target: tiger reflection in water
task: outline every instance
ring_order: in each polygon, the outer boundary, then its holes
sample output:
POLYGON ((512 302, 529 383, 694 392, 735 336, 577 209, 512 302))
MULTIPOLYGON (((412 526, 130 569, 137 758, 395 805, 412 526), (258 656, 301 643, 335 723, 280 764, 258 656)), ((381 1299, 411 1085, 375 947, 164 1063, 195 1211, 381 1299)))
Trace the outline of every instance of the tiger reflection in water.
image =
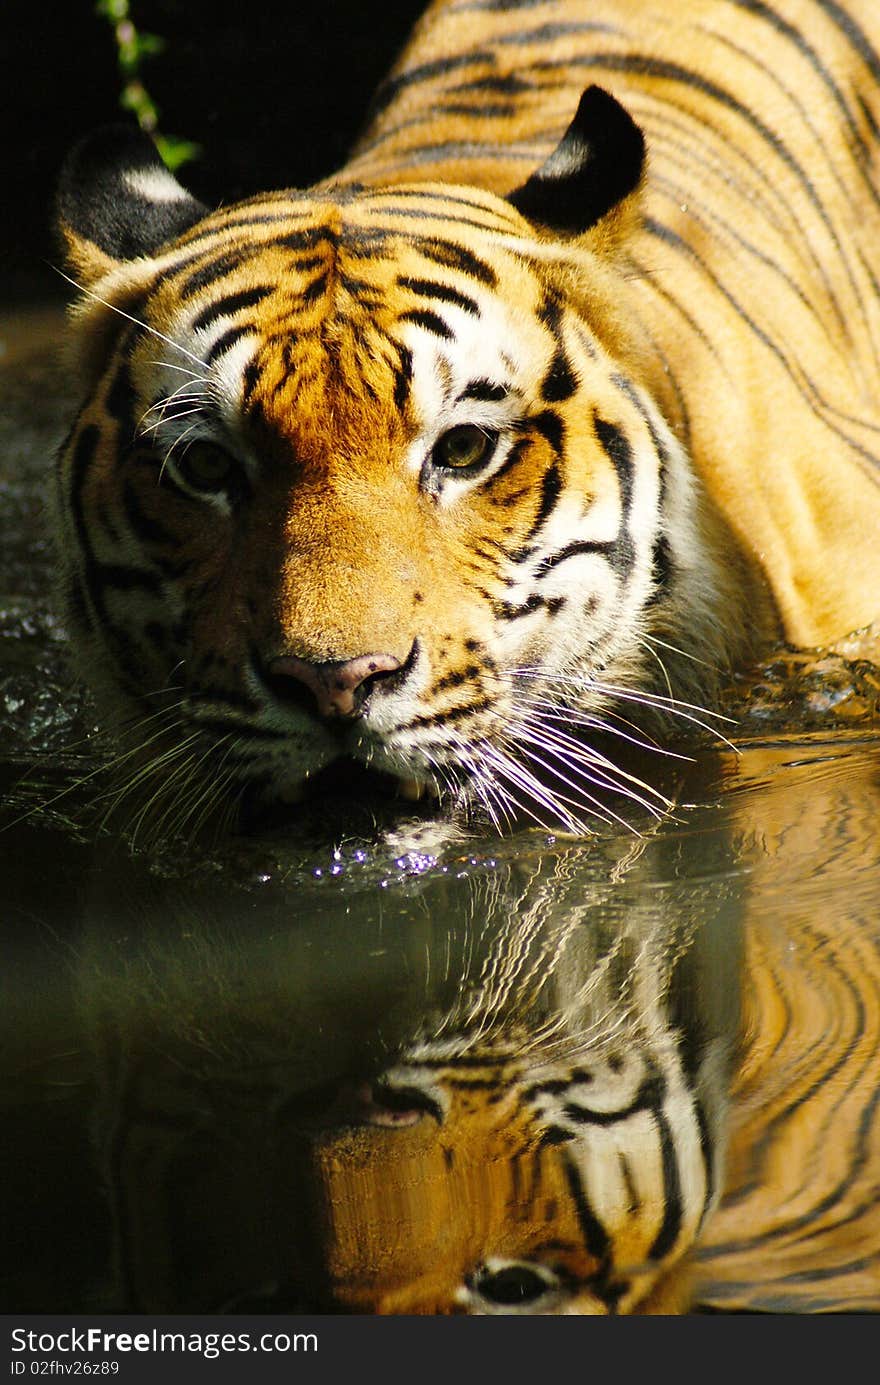
MULTIPOLYGON (((212 944, 189 952, 143 944, 139 1013, 120 1016, 132 984, 106 988, 99 1008, 112 1023, 97 1034, 111 1078, 100 1138, 108 1155, 128 1307, 150 1312, 261 1308, 372 1313, 676 1313, 689 1304, 688 1257, 719 1191, 728 1059, 738 1024, 739 930, 724 889, 695 890, 691 909, 649 891, 639 864, 640 894, 609 876, 585 892, 585 849, 557 847, 526 869, 515 863, 464 880, 427 882, 425 937, 408 917, 401 965, 422 1012, 393 1056, 364 1069, 363 1055, 394 1027, 380 999, 374 1020, 339 1020, 358 1005, 324 997, 337 1029, 353 1024, 347 1057, 336 1039, 320 1075, 303 1073, 303 1034, 323 1032, 327 1021, 306 1016, 297 963, 248 943, 248 958, 212 944), (429 911, 442 918, 466 918, 459 930, 430 926, 429 911)), ((372 920, 345 933, 352 975, 365 971, 383 933, 372 920)))
POLYGON ((671 1023, 663 1002, 664 958, 653 956, 650 942, 634 942, 643 955, 627 955, 627 944, 590 938, 595 968, 570 1012, 548 1019, 545 1034, 504 1027, 497 1035, 467 1028, 420 1042, 375 1082, 354 1092, 341 1115, 351 1126, 326 1132, 303 1151, 306 1173, 317 1190, 316 1241, 325 1254, 317 1264, 326 1301, 380 1313, 540 1313, 677 1312, 688 1303, 688 1254, 715 1199, 718 1183, 717 1050, 708 1053, 708 1071, 690 1075, 685 1068, 681 1033, 671 1023))

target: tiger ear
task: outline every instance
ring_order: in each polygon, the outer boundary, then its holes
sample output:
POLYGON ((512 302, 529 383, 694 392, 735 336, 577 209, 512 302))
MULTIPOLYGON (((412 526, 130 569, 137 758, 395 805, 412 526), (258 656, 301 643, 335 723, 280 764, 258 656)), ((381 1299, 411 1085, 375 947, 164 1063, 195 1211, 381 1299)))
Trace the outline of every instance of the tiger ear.
POLYGON ((584 234, 638 188, 643 176, 645 161, 645 141, 641 130, 621 104, 604 89, 593 84, 583 92, 575 116, 557 147, 541 167, 520 187, 508 195, 508 199, 525 217, 555 232, 568 236, 584 234))
POLYGON ((56 197, 57 222, 69 266, 81 284, 86 287, 124 262, 153 255, 162 244, 176 237, 206 215, 207 209, 181 186, 164 165, 153 142, 136 127, 110 126, 89 135, 72 149, 62 169, 56 197))

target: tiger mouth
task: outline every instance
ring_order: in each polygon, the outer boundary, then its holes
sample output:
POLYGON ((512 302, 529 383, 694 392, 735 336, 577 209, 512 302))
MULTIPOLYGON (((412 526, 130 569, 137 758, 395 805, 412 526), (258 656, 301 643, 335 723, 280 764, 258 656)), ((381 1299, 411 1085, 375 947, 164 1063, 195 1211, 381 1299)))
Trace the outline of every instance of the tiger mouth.
POLYGON ((441 798, 440 788, 432 781, 369 766, 354 757, 340 757, 318 770, 306 773, 298 780, 275 786, 261 786, 243 796, 240 809, 239 825, 244 831, 256 830, 287 822, 296 817, 304 806, 322 808, 334 812, 348 804, 382 806, 400 803, 402 808, 433 810, 441 798))
POLYGON ((387 796, 394 797, 416 804, 424 800, 437 803, 441 792, 433 782, 396 774, 383 770, 372 769, 353 760, 346 759, 337 761, 314 774, 307 773, 299 782, 284 789, 280 796, 285 803, 297 805, 331 790, 348 787, 352 779, 364 775, 371 785, 387 796))

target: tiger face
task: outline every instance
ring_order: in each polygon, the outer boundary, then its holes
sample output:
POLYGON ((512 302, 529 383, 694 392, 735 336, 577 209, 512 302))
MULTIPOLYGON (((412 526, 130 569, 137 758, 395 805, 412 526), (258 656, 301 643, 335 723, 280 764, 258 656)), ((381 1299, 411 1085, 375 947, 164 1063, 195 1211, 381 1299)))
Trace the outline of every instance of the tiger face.
POLYGON ((615 726, 605 713, 614 698, 654 700, 656 641, 672 632, 692 649, 718 643, 718 568, 682 450, 638 378, 639 342, 623 324, 619 243, 642 170, 642 137, 612 97, 587 94, 560 151, 509 200, 471 188, 412 183, 391 187, 323 186, 307 194, 279 192, 208 215, 158 163, 152 148, 113 133, 75 154, 59 203, 71 262, 87 294, 80 314, 90 393, 61 457, 59 494, 69 618, 80 667, 108 714, 168 781, 204 779, 208 798, 298 799, 312 775, 346 758, 391 775, 405 795, 475 796, 499 825, 514 807, 579 828, 597 789, 618 782, 611 761, 578 745, 584 729, 615 726), (576 240, 543 227, 570 204, 576 180, 589 185, 592 222, 576 240), (110 191, 119 206, 112 226, 100 221, 110 191), (615 174, 605 168, 610 120, 615 174), (685 618, 681 582, 694 572, 685 618))

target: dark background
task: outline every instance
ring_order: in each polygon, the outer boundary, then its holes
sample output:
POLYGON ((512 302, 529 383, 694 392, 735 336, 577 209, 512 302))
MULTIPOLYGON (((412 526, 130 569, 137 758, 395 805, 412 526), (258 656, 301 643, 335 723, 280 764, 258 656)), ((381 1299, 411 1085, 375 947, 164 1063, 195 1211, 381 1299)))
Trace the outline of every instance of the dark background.
MULTIPOLYGON (((240 0, 235 6, 198 0, 132 0, 131 9, 137 30, 161 36, 165 50, 143 63, 142 78, 159 110, 161 132, 201 144, 201 158, 182 167, 177 176, 210 205, 277 186, 307 186, 340 164, 362 125, 372 92, 399 52, 425 0, 240 0)), ((2 296, 8 304, 34 297, 66 297, 66 285, 51 268, 59 260, 51 226, 53 188, 63 156, 76 139, 100 125, 133 118, 118 106, 122 84, 111 26, 95 12, 93 0, 6 0, 0 32, 0 115, 3 131, 0 206, 0 252, 3 268, 2 296)))

